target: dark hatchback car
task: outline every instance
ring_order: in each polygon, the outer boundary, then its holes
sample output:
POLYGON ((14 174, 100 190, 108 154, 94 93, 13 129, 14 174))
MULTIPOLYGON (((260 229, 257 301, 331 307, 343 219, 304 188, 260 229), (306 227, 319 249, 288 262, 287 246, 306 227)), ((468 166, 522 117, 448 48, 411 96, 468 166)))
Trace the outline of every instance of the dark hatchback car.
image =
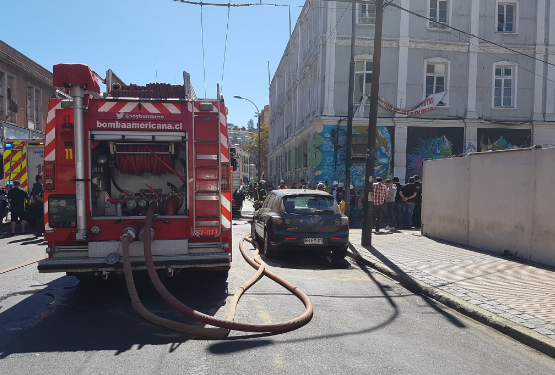
POLYGON ((334 198, 326 192, 315 190, 289 189, 285 190, 275 190, 269 193, 262 206, 254 215, 251 230, 252 239, 264 241, 264 255, 270 258, 275 256, 277 252, 290 248, 295 249, 303 248, 317 251, 326 250, 331 251, 334 259, 342 259, 346 256, 349 240, 349 227, 348 218, 342 214, 340 209, 334 198))

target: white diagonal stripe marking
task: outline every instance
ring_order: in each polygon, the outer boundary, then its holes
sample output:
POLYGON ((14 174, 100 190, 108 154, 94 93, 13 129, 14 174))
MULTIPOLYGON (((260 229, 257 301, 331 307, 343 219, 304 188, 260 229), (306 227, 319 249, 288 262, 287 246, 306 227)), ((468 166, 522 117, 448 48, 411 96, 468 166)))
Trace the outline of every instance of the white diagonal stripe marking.
POLYGON ((222 215, 221 220, 223 227, 226 228, 226 229, 231 227, 231 224, 229 220, 222 215))
POLYGON ((174 104, 170 103, 163 103, 164 106, 173 114, 177 114, 181 113, 180 111, 174 104))
POLYGON ((226 148, 230 148, 228 146, 228 140, 223 133, 220 133, 220 141, 222 145, 226 148))
POLYGON ((102 105, 98 110, 100 112, 107 112, 118 103, 114 101, 112 102, 107 102, 102 105))
POLYGON ((47 161, 55 161, 55 148, 51 153, 45 156, 44 160, 47 161))
POLYGON ((61 102, 59 102, 54 108, 49 111, 48 112, 47 119, 47 123, 51 122, 55 117, 55 112, 56 110, 61 108, 61 102))
POLYGON ((160 113, 160 111, 151 103, 141 103, 144 108, 150 113, 160 113))
POLYGON ((125 112, 123 113, 129 112, 135 108, 139 104, 136 102, 130 102, 126 104, 119 112, 125 112))
POLYGON ((45 145, 49 145, 55 138, 55 131, 53 128, 51 131, 46 134, 45 141, 45 145))

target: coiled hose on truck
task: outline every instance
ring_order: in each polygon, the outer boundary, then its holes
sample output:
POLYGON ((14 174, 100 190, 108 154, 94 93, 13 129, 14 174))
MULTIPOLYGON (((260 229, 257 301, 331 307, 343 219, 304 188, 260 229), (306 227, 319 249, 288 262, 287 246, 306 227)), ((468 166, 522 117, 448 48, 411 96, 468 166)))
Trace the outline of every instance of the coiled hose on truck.
POLYGON ((239 288, 232 299, 226 320, 216 318, 197 311, 185 305, 179 301, 165 288, 156 271, 152 256, 152 247, 151 229, 156 205, 155 201, 150 203, 146 217, 144 232, 144 254, 147 271, 151 281, 161 296, 173 307, 187 317, 192 319, 219 328, 208 328, 185 324, 160 317, 152 313, 143 306, 138 296, 135 286, 132 273, 129 247, 132 240, 132 235, 123 235, 122 242, 124 272, 129 293, 135 310, 147 320, 158 325, 187 334, 220 339, 227 337, 231 330, 250 332, 283 333, 302 327, 310 321, 313 315, 313 305, 308 296, 295 286, 268 270, 256 250, 254 260, 247 255, 243 245, 245 240, 253 243, 248 234, 242 238, 239 245, 241 252, 247 263, 257 270, 253 277, 239 288), (283 322, 268 324, 255 324, 241 323, 233 321, 237 305, 242 295, 263 276, 267 276, 288 290, 300 299, 305 307, 305 312, 299 317, 283 322))

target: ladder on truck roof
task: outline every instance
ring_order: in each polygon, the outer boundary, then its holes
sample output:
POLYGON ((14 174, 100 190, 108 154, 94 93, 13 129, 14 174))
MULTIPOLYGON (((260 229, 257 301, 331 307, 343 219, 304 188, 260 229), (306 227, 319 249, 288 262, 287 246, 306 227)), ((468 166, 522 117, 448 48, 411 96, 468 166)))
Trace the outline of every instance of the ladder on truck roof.
POLYGON ((199 110, 196 109, 194 99, 192 103, 193 161, 194 170, 193 175, 193 197, 194 201, 193 232, 195 236, 204 238, 217 237, 221 234, 221 215, 222 171, 221 162, 220 127, 221 117, 219 84, 216 114, 212 103, 199 103, 199 110), (209 112, 204 114, 201 112, 209 112))

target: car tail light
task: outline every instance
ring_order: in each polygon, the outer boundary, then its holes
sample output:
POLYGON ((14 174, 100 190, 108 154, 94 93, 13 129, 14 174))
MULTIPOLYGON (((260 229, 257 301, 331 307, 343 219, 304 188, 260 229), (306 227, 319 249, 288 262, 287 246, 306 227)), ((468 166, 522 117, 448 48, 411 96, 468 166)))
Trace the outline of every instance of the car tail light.
POLYGON ((344 216, 345 217, 341 217, 341 219, 336 219, 335 222, 336 225, 347 225, 349 222, 348 217, 344 216))
POLYGON ((221 168, 221 191, 230 191, 230 183, 229 185, 230 177, 230 172, 229 165, 222 165, 221 168))
POLYGON ((53 162, 45 162, 43 167, 44 171, 44 175, 45 191, 54 191, 55 189, 55 163, 53 162))

